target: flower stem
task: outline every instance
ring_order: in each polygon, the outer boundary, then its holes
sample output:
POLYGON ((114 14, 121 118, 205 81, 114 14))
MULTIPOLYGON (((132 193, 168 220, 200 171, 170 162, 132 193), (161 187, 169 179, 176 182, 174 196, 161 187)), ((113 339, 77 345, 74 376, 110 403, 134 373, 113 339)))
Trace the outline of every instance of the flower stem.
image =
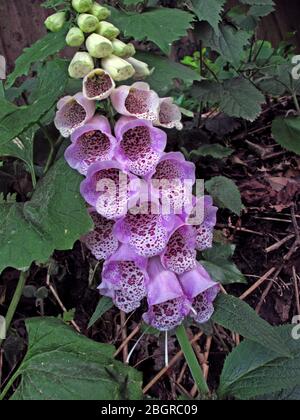
POLYGON ((192 375, 200 393, 205 395, 209 394, 209 389, 203 374, 201 367, 198 362, 194 352, 187 335, 184 325, 182 325, 177 328, 176 332, 177 338, 189 367, 192 375))
MULTIPOLYGON (((27 273, 25 272, 21 272, 20 275, 17 287, 7 312, 5 319, 6 327, 6 331, 8 331, 10 327, 12 321, 18 305, 21 298, 22 294, 26 281, 27 277, 27 273)), ((3 340, 0 340, 0 347, 1 347, 3 340)))

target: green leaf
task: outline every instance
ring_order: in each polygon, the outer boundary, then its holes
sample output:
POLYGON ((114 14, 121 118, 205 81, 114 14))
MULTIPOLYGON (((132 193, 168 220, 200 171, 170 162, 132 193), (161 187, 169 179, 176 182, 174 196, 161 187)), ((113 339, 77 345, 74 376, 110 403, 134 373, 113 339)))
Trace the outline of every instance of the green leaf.
POLYGON ((143 0, 122 0, 124 5, 127 6, 135 6, 143 2, 143 0))
POLYGON ((109 298, 104 296, 100 300, 95 311, 90 320, 88 326, 88 328, 90 328, 107 312, 114 307, 114 305, 112 299, 109 298))
POLYGON ((289 350, 291 357, 287 358, 278 357, 272 345, 268 350, 259 343, 246 340, 231 353, 226 360, 221 378, 219 393, 222 397, 229 396, 245 400, 265 395, 274 392, 278 392, 286 390, 290 393, 295 392, 295 398, 299 393, 299 388, 297 393, 291 389, 300 386, 300 340, 292 340, 292 330, 293 326, 272 328, 289 350))
POLYGON ((295 153, 300 154, 300 117, 290 117, 286 118, 282 117, 277 117, 272 124, 272 133, 277 143, 278 143, 284 148, 295 153))
POLYGON ((257 18, 258 17, 263 17, 268 15, 274 11, 274 6, 270 5, 253 5, 250 9, 248 13, 248 14, 253 16, 257 18))
POLYGON ((256 5, 260 6, 265 5, 274 5, 274 1, 272 0, 240 0, 241 3, 249 5, 256 5))
POLYGON ((236 77, 225 81, 224 83, 219 83, 212 81, 203 81, 195 85, 192 90, 192 95, 205 104, 212 105, 218 104, 223 112, 232 117, 243 118, 250 121, 254 121, 259 115, 261 111, 261 106, 265 101, 265 97, 251 82, 241 77, 236 77))
POLYGON ((40 83, 40 89, 33 103, 27 106, 17 108, 17 110, 6 117, 0 122, 0 129, 1 133, 0 144, 0 152, 2 146, 14 139, 32 125, 39 121, 54 105, 59 97, 63 95, 68 80, 67 65, 67 61, 63 60, 55 60, 47 63, 46 68, 43 73, 43 77, 40 83))
POLYGON ((59 320, 52 318, 36 318, 25 321, 29 337, 29 344, 27 353, 17 372, 16 377, 21 377, 21 382, 11 400, 87 400, 91 401, 116 400, 137 400, 142 398, 141 385, 141 376, 139 372, 113 359, 114 347, 107 344, 98 343, 78 334, 59 320))
POLYGON ((174 86, 174 80, 181 80, 187 87, 192 85, 194 81, 199 81, 202 77, 193 70, 188 67, 170 60, 167 58, 152 54, 148 53, 138 53, 136 57, 141 60, 147 63, 149 67, 155 69, 152 75, 147 78, 147 82, 150 84, 151 88, 155 90, 158 94, 163 95, 167 94, 174 86))
POLYGON ((172 43, 177 40, 186 35, 188 29, 191 28, 191 23, 194 19, 193 15, 187 12, 178 9, 164 8, 159 8, 141 13, 128 13, 112 8, 111 7, 112 12, 111 21, 124 32, 125 37, 132 37, 136 40, 142 41, 146 40, 154 42, 165 54, 170 54, 172 43), (171 21, 173 25, 169 25, 171 21))
POLYGON ((207 21, 213 28, 216 33, 220 32, 219 31, 219 24, 221 20, 221 14, 224 8, 224 4, 226 3, 226 0, 210 0, 209 8, 207 4, 207 0, 192 0, 193 9, 199 20, 200 21, 207 21))
POLYGON ((226 147, 223 146, 219 144, 206 144, 208 145, 203 145, 198 148, 197 150, 193 150, 190 154, 190 159, 193 160, 197 160, 199 157, 204 156, 211 156, 217 159, 222 159, 228 157, 233 153, 233 149, 226 147))
POLYGON ((222 96, 223 90, 222 83, 214 82, 216 81, 210 81, 204 80, 199 83, 195 84, 195 85, 192 89, 192 95, 200 101, 210 106, 220 102, 222 96))
POLYGON ((247 281, 243 275, 238 268, 231 260, 234 254, 235 249, 235 245, 227 245, 215 244, 213 248, 208 250, 203 253, 204 260, 201 261, 201 263, 206 269, 214 280, 219 282, 225 285, 236 283, 247 283, 247 281))
POLYGON ((70 168, 62 157, 38 184, 31 200, 25 203, 0 204, 0 241, 1 245, 0 264, 0 273, 7 267, 12 267, 21 270, 30 266, 33 261, 46 261, 54 250, 65 250, 72 249, 74 242, 93 228, 93 224, 86 210, 86 206, 79 193, 79 187, 82 177, 70 168))
POLYGON ((261 318, 257 314, 250 306, 241 300, 232 296, 220 294, 215 302, 215 312, 213 316, 213 321, 231 331, 237 333, 250 340, 264 347, 264 351, 272 349, 277 355, 288 357, 292 356, 289 348, 278 332, 274 328, 261 318))
POLYGON ((10 114, 14 112, 17 108, 18 107, 8 101, 4 98, 1 97, 0 100, 0 121, 5 117, 10 114))
POLYGON ((261 112, 261 106, 265 101, 265 97, 251 82, 241 77, 226 80, 223 85, 223 89, 220 102, 220 106, 221 110, 230 116, 247 119, 245 120, 254 121, 258 117, 261 112))
POLYGON ((36 131, 38 127, 34 126, 30 128, 30 129, 23 133, 18 137, 9 142, 4 145, 0 146, 0 157, 9 156, 17 158, 23 161, 27 166, 28 171, 33 175, 35 170, 34 168, 33 153, 34 143, 34 139, 36 131))
POLYGON ((271 394, 265 395, 264 396, 255 398, 257 400, 262 400, 267 401, 265 400, 280 401, 295 401, 300 400, 300 386, 297 386, 286 390, 271 394))
POLYGON ((243 57, 244 47, 247 45, 250 38, 250 34, 248 32, 240 30, 236 30, 228 25, 220 25, 219 29, 219 33, 217 34, 210 25, 205 23, 201 25, 200 38, 203 42, 206 47, 210 47, 212 50, 217 52, 221 55, 223 59, 231 63, 236 66, 240 64, 242 55, 243 57))
POLYGON ((222 176, 218 176, 213 178, 205 183, 205 188, 212 196, 217 205, 222 208, 227 208, 237 215, 240 215, 243 205, 241 200, 241 196, 238 188, 232 180, 222 176))
POLYGON ((17 58, 14 71, 7 77, 6 86, 8 88, 12 86, 18 77, 28 74, 32 64, 39 61, 43 61, 51 55, 56 53, 64 48, 66 44, 65 43, 66 29, 64 29, 59 32, 55 33, 49 33, 43 38, 39 40, 29 48, 24 49, 23 54, 17 58))

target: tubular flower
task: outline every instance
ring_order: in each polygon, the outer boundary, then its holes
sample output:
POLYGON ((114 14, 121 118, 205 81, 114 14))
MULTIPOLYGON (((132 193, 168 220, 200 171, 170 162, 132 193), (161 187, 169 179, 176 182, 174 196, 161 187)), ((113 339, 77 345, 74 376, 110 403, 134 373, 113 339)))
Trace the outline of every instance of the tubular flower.
POLYGON ((181 324, 190 311, 190 302, 186 296, 175 274, 169 271, 165 270, 161 264, 160 259, 157 257, 149 260, 148 269, 149 281, 147 285, 147 298, 149 307, 148 312, 143 315, 143 318, 146 323, 161 331, 169 331, 181 324))
POLYGON ((79 13, 83 13, 88 12, 91 7, 92 7, 93 3, 93 1, 91 0, 72 0, 72 7, 79 13))
POLYGON ((123 58, 127 58, 133 56, 136 52, 134 45, 130 43, 131 44, 126 44, 123 42, 117 39, 113 39, 115 40, 112 40, 113 50, 113 54, 116 56, 123 58))
POLYGON ((103 100, 108 98, 115 87, 115 83, 109 74, 105 71, 101 69, 96 69, 86 75, 83 81, 83 93, 84 97, 90 100, 103 100))
POLYGON ((116 38, 120 35, 120 30, 111 23, 110 22, 102 21, 98 24, 97 30, 97 34, 98 34, 110 40, 112 40, 116 38))
POLYGON ((206 270, 197 262, 197 267, 193 270, 185 273, 179 276, 180 282, 185 294, 192 303, 192 308, 190 315, 197 322, 201 324, 209 321, 214 312, 213 303, 220 290, 219 284, 213 282, 206 270))
POLYGON ((65 158, 69 165, 83 175, 87 175, 88 170, 90 166, 97 162, 110 161, 113 157, 116 144, 116 140, 111 134, 110 126, 108 120, 102 116, 95 116, 89 123, 78 129, 72 134, 71 138, 72 144, 65 150, 65 158))
POLYGON ((183 125, 181 121, 182 119, 182 114, 178 106, 174 103, 174 99, 169 97, 169 98, 160 99, 160 108, 159 115, 157 121, 155 121, 155 125, 161 126, 170 129, 175 128, 182 131, 183 125))
POLYGON ((195 247, 196 247, 196 234, 195 229, 191 226, 184 224, 181 219, 177 217, 174 228, 171 233, 166 247, 161 255, 161 261, 164 268, 173 272, 177 274, 182 274, 187 271, 194 269, 196 266, 196 257, 197 255, 195 247))
POLYGON ((197 232, 197 236, 196 247, 199 251, 203 251, 212 247, 213 243, 213 234, 217 219, 217 214, 218 208, 213 205, 213 201, 212 197, 208 196, 204 196, 196 200, 197 201, 194 208, 188 218, 188 223, 193 224, 197 232))
MULTIPOLYGON (((134 58, 129 56, 126 60, 127 61, 134 67, 135 71, 135 73, 134 78, 140 80, 138 79, 143 79, 149 76, 153 73, 154 69, 150 70, 148 64, 144 62, 138 60, 134 58)), ((131 54, 134 55, 134 54, 135 53, 131 54)))
POLYGON ((95 110, 95 103, 84 98, 83 93, 77 93, 74 97, 68 96, 63 98, 58 102, 57 107, 58 109, 55 118, 54 123, 56 127, 60 132, 63 137, 68 137, 78 128, 82 126, 90 120, 94 116, 95 110))
POLYGON ((45 24, 46 28, 52 32, 59 32, 63 27, 66 21, 66 13, 64 12, 59 12, 49 16, 45 21, 45 24))
POLYGON ((101 60, 101 64, 103 69, 107 71, 112 77, 114 80, 119 82, 124 81, 129 79, 134 75, 135 71, 132 65, 126 61, 121 58, 114 55, 110 55, 110 56, 101 60))
POLYGON ((84 43, 85 39, 85 37, 83 33, 79 28, 75 27, 72 27, 68 32, 68 33, 66 37, 66 42, 68 46, 73 47, 79 47, 84 43))
POLYGON ((172 229, 174 224, 174 219, 161 215, 157 204, 153 202, 143 202, 138 206, 131 208, 126 216, 117 221, 114 229, 114 233, 120 242, 130 245, 138 255, 145 257, 151 257, 159 255, 164 249, 168 243, 169 233, 172 229))
POLYGON ((90 33, 94 32, 97 28, 99 24, 99 20, 94 15, 83 13, 85 14, 80 14, 77 19, 77 23, 80 29, 85 33, 90 33))
POLYGON ((131 86, 121 86, 113 91, 111 98, 112 103, 117 112, 125 116, 154 121, 158 120, 159 110, 159 97, 153 90, 152 91, 147 83, 137 82, 131 86))
POLYGON ((89 233, 81 238, 81 240, 93 254, 97 260, 107 259, 117 251, 119 245, 118 241, 113 234, 114 222, 106 219, 97 213, 95 209, 90 209, 89 212, 93 220, 94 224, 94 230, 89 233))
POLYGON ((152 188, 160 194, 163 206, 166 212, 173 212, 176 214, 181 214, 187 204, 187 200, 191 193, 196 178, 195 173, 195 164, 186 161, 182 153, 178 152, 172 152, 170 153, 165 153, 161 158, 155 169, 146 176, 146 180, 151 182, 152 188))
POLYGON ((167 142, 167 136, 163 131, 152 126, 151 122, 144 120, 138 120, 133 118, 123 117, 117 122, 115 129, 115 134, 118 141, 118 145, 116 151, 116 158, 123 163, 126 169, 139 176, 144 176, 154 170, 161 157, 167 142))
POLYGON ((93 164, 88 170, 86 179, 81 183, 81 193, 87 203, 94 207, 100 215, 109 219, 116 219, 124 216, 127 212, 129 200, 134 198, 138 191, 138 179, 131 174, 126 173, 122 165, 114 161, 110 161, 106 162, 98 162, 93 164))
POLYGON ((106 285, 110 283, 113 287, 116 293, 115 299, 118 307, 120 309, 127 313, 130 312, 140 306, 140 302, 146 297, 146 284, 148 280, 147 268, 148 260, 139 256, 129 247, 122 245, 116 253, 114 253, 104 265, 102 275, 102 279, 106 285))
POLYGON ((109 9, 103 6, 102 6, 96 2, 95 1, 92 5, 92 6, 89 11, 91 14, 97 17, 99 21, 107 19, 109 16, 110 18, 111 13, 109 9))
POLYGON ((69 66, 68 71, 71 78, 79 79, 83 78, 94 69, 94 62, 91 56, 86 52, 77 52, 74 56, 69 66))
POLYGON ((95 33, 94 33, 90 35, 89 36, 86 41, 86 47, 91 57, 98 58, 103 58, 108 56, 112 53, 113 49, 112 45, 110 41, 104 37, 95 33))

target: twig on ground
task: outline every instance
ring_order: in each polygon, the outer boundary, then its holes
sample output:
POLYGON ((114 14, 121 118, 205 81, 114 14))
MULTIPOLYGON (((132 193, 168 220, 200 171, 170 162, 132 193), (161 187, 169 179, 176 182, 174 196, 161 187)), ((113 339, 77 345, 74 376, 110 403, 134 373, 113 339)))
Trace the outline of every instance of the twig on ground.
POLYGON ((185 362, 181 370, 176 382, 178 383, 176 384, 180 384, 182 381, 188 366, 186 362, 185 362))
POLYGON ((125 344, 123 348, 123 361, 125 364, 128 357, 128 348, 127 335, 126 318, 126 314, 122 311, 120 311, 121 329, 122 335, 122 339, 125 344))
MULTIPOLYGON (((64 313, 68 312, 67 311, 67 310, 57 293, 55 289, 51 284, 51 280, 49 272, 47 274, 46 283, 49 289, 53 295, 58 304, 64 313)), ((73 320, 71 322, 72 326, 76 329, 77 332, 81 333, 81 330, 77 323, 73 320)))
POLYGON ((265 249, 265 252, 268 253, 275 251, 279 249, 285 244, 295 237, 295 234, 291 234, 289 235, 283 239, 279 241, 265 249))
POLYGON ((120 353, 125 347, 126 346, 128 346, 128 344, 135 336, 139 331, 141 326, 141 324, 139 324, 127 337, 122 343, 115 353, 114 356, 115 357, 117 357, 120 353))
MULTIPOLYGON (((175 365, 178 360, 183 356, 183 352, 181 349, 170 361, 168 366, 164 367, 143 389, 143 394, 145 394, 160 380, 169 369, 175 365)), ((202 335, 203 335, 203 332, 199 332, 190 342, 192 344, 199 340, 202 335)))
POLYGON ((273 286, 281 272, 287 263, 298 249, 300 245, 300 235, 299 228, 297 220, 297 217, 295 213, 295 205, 293 204, 291 208, 291 215, 296 237, 296 239, 289 252, 285 255, 283 259, 283 263, 281 265, 277 270, 274 276, 274 279, 269 284, 262 295, 260 300, 256 308, 256 312, 259 313, 266 298, 270 292, 273 286))
POLYGON ((269 279, 271 275, 276 271, 275 267, 273 267, 256 282, 245 292, 240 296, 240 299, 243 300, 247 298, 250 295, 267 280, 269 279))

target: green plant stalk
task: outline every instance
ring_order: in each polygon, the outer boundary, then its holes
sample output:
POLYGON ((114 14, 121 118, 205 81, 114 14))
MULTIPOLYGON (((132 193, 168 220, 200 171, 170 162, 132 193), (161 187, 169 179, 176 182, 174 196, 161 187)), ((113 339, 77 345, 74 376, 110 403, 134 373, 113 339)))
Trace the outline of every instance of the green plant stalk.
MULTIPOLYGON (((19 303, 26 283, 27 277, 27 272, 21 272, 20 275, 17 287, 14 294, 13 298, 8 309, 7 314, 5 319, 6 323, 6 331, 8 331, 19 303)), ((4 388, 0 395, 0 401, 2 401, 5 397, 7 393, 12 386, 15 381, 20 374, 20 370, 18 369, 11 377, 4 388)), ((1 346, 4 340, 0 340, 0 348, 1 346)))
POLYGON ((33 189, 35 189, 37 184, 37 181, 35 172, 34 165, 29 165, 28 167, 30 172, 32 183, 33 189))
POLYGON ((200 394, 205 395, 209 394, 209 389, 203 374, 201 367, 198 362, 194 352, 187 335, 184 325, 180 325, 176 331, 176 335, 189 367, 192 375, 200 393, 200 394))
MULTIPOLYGON (((20 275, 17 287, 9 307, 5 318, 6 324, 6 331, 8 331, 10 327, 13 318, 20 300, 22 295, 23 289, 24 289, 27 277, 27 272, 21 272, 20 275)), ((1 347, 3 340, 0 340, 0 347, 1 347)))

